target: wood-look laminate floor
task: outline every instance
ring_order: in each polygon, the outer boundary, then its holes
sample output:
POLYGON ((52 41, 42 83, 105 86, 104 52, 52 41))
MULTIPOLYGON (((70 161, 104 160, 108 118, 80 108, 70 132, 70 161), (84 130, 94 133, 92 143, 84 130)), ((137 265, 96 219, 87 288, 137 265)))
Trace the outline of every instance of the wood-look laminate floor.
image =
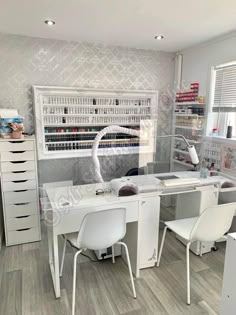
MULTIPOLYGON (((174 237, 173 233, 168 233, 166 242, 163 252, 163 257, 160 268, 152 268, 141 271, 141 279, 135 280, 137 292, 137 300, 132 298, 128 272, 127 267, 119 257, 114 265, 108 260, 97 263, 89 262, 83 256, 78 271, 76 314, 85 315, 97 314, 102 315, 153 315, 208 314, 212 315, 219 314, 219 306, 221 294, 225 245, 220 242, 218 251, 207 254, 200 258, 191 253, 191 296, 192 302, 190 306, 186 306, 186 280, 185 247, 174 237)), ((41 242, 10 247, 3 247, 0 253, 0 315, 54 315, 70 315, 71 309, 72 278, 73 256, 74 249, 68 247, 65 262, 64 274, 61 280, 61 299, 55 299, 48 263, 46 229, 42 225, 43 237, 41 242)), ((59 244, 62 245, 62 238, 59 244)))

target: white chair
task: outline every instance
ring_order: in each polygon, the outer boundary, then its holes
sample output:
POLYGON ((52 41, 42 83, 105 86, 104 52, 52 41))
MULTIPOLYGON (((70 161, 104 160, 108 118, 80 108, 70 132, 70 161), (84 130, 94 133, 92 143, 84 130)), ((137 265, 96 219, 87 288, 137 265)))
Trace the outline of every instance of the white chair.
MULTIPOLYGON (((78 232, 65 235, 65 238, 60 271, 60 276, 62 276, 66 247, 67 240, 74 246, 78 249, 74 257, 73 280, 72 305, 72 315, 76 314, 75 313, 75 304, 76 282, 76 272, 77 258, 79 254, 88 249, 91 250, 99 250, 105 248, 112 247, 116 244, 119 244, 123 246, 125 250, 132 288, 134 298, 136 298, 136 294, 130 261, 128 249, 126 244, 120 241, 124 237, 126 233, 126 209, 122 208, 116 208, 107 210, 88 213, 84 218, 80 228, 78 232)), ((114 264, 114 251, 112 251, 112 260, 114 264)))
POLYGON ((204 210, 199 217, 195 217, 186 219, 177 220, 165 222, 165 226, 162 239, 158 258, 157 263, 157 267, 159 267, 165 238, 167 229, 171 230, 187 241, 186 249, 187 271, 187 304, 190 305, 190 277, 189 254, 189 250, 191 243, 196 241, 205 242, 210 241, 208 242, 216 241, 222 237, 227 233, 231 225, 232 221, 236 208, 236 203, 230 203, 228 204, 218 205, 210 207, 204 210))

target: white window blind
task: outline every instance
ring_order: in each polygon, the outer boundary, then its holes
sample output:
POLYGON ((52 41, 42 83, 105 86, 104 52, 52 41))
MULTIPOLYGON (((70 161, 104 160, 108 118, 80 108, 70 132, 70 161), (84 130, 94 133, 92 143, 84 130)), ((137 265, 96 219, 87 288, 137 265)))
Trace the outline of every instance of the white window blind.
POLYGON ((228 112, 236 112, 236 64, 231 64, 233 65, 228 65, 216 67, 215 70, 214 95, 213 106, 213 111, 228 112))

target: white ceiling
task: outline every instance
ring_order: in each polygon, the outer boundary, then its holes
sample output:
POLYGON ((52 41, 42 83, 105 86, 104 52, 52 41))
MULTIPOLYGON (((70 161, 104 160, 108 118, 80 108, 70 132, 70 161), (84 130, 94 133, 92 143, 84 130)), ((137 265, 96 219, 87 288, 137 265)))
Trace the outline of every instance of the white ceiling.
POLYGON ((0 32, 25 35, 36 37, 51 38, 80 41, 97 42, 112 45, 117 45, 148 49, 152 49, 168 51, 176 51, 199 43, 234 30, 236 29, 236 0, 230 0, 152 0, 6 0, 0 0, 0 32), (55 20, 56 26, 50 27, 42 22, 47 19, 55 20), (164 35, 165 39, 159 42, 153 38, 158 34, 164 35))

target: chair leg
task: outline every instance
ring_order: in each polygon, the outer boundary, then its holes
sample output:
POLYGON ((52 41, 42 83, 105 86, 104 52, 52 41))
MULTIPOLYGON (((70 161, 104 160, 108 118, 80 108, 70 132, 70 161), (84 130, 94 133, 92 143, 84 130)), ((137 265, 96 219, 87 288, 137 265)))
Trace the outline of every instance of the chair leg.
POLYGON ((169 227, 165 226, 163 233, 162 239, 159 252, 158 259, 156 265, 158 267, 159 267, 162 253, 163 248, 166 234, 166 232, 168 228, 169 227))
POLYGON ((132 288, 133 293, 133 297, 136 298, 136 290, 134 284, 133 276, 132 271, 130 260, 128 249, 127 245, 125 243, 121 242, 117 242, 116 244, 118 244, 122 245, 125 249, 127 260, 127 261, 129 272, 132 288))
POLYGON ((72 315, 76 314, 75 313, 75 301, 76 285, 76 277, 77 263, 77 259, 78 255, 83 251, 81 250, 80 250, 74 255, 74 259, 73 274, 73 282, 72 299, 72 315))
POLYGON ((64 264, 65 255, 67 242, 66 236, 65 235, 64 242, 63 250, 61 263, 60 272, 60 277, 62 277, 62 275, 64 264))
POLYGON ((200 257, 202 257, 202 242, 199 242, 200 250, 200 257))
POLYGON ((186 249, 186 254, 187 270, 187 304, 190 305, 190 263, 189 254, 189 250, 191 243, 190 241, 188 244, 187 242, 186 249))
POLYGON ((113 265, 115 263, 115 259, 114 248, 114 244, 112 247, 112 261, 113 265))

